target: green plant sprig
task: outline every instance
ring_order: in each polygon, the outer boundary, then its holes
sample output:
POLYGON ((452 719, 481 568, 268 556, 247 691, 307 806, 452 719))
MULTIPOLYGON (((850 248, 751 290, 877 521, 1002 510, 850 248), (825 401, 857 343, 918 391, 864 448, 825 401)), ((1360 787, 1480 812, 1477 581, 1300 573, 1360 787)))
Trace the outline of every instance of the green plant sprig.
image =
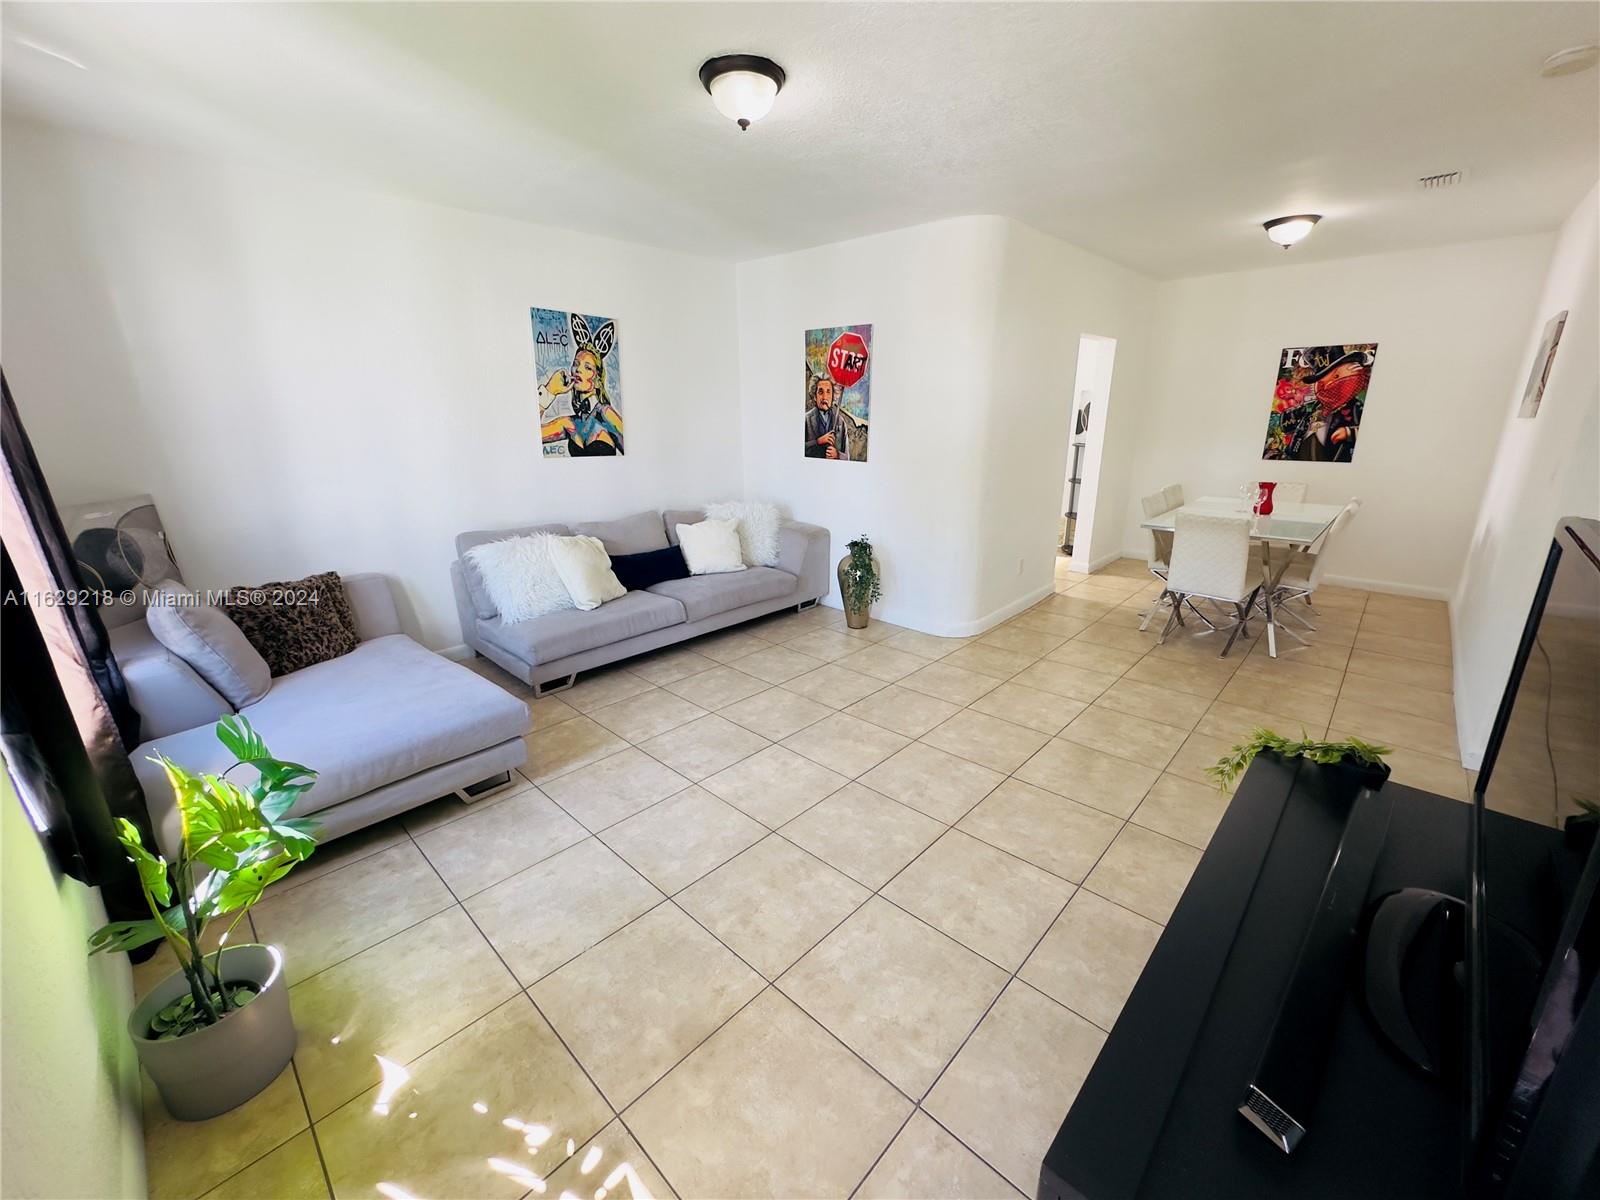
POLYGON ((846 589, 845 602, 853 609, 864 609, 882 598, 881 585, 876 564, 873 559, 872 546, 866 535, 861 535, 847 543, 849 558, 849 567, 845 573, 846 589))
POLYGON ((1256 727, 1249 739, 1236 745, 1215 763, 1205 769, 1224 793, 1262 750, 1271 750, 1286 758, 1303 757, 1322 764, 1352 761, 1362 766, 1377 767, 1383 765, 1383 756, 1392 753, 1392 749, 1353 738, 1341 741, 1324 741, 1306 738, 1304 728, 1301 739, 1293 740, 1268 729, 1256 727))

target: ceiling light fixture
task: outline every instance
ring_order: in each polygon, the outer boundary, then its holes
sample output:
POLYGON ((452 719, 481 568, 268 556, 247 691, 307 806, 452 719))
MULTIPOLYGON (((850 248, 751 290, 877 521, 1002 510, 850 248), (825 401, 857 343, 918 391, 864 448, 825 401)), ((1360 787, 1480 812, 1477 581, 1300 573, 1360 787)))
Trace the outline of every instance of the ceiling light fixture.
POLYGON ((1321 219, 1320 214, 1302 214, 1281 217, 1265 222, 1263 228, 1272 241, 1286 250, 1304 239, 1321 219))
POLYGON ((733 120, 744 130, 769 112, 786 79, 785 71, 769 58, 749 54, 736 54, 715 57, 707 60, 699 69, 699 78, 720 113, 733 120))
POLYGON ((1595 66, 1600 60, 1600 44, 1591 43, 1564 49, 1548 56, 1541 65, 1540 74, 1546 77, 1556 77, 1580 72, 1595 66))

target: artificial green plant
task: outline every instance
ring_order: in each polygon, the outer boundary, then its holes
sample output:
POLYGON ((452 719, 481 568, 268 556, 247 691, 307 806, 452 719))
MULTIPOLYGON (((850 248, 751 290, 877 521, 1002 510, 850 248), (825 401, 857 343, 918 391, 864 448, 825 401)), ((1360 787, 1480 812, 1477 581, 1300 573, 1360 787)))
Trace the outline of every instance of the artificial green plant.
POLYGON ((1206 768, 1206 773, 1216 780, 1220 789, 1225 791, 1262 750, 1271 750, 1286 758, 1303 757, 1322 764, 1349 762, 1368 767, 1383 767, 1383 756, 1392 752, 1391 748, 1372 744, 1355 738, 1339 741, 1322 741, 1305 738, 1303 729, 1301 740, 1293 740, 1268 729, 1256 727, 1249 739, 1236 745, 1213 765, 1206 768))
POLYGON ((845 575, 846 592, 844 599, 848 607, 860 611, 881 599, 882 594, 878 569, 873 557, 872 546, 866 535, 860 535, 847 543, 849 562, 845 575))

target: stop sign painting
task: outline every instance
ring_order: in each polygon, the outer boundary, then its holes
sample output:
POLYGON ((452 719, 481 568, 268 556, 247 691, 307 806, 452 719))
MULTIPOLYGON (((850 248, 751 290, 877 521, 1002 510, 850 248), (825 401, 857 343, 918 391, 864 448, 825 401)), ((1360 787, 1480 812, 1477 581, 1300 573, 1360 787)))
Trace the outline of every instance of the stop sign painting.
POLYGON ((805 335, 806 382, 804 455, 809 458, 862 462, 867 460, 870 408, 872 325, 859 325, 808 330, 805 335))

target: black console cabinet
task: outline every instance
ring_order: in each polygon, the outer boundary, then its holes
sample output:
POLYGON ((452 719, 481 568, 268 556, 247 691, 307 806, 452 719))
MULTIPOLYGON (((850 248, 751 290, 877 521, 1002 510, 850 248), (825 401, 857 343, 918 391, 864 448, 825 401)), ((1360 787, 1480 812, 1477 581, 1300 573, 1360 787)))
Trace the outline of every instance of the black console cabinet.
MULTIPOLYGON (((1460 1195, 1463 1117, 1460 1089, 1422 1076, 1379 1041, 1355 989, 1359 972, 1351 970, 1331 1019, 1326 1065, 1303 1143, 1287 1156, 1237 1113, 1264 1046, 1344 829, 1349 794, 1337 797, 1322 768, 1262 756, 1249 770, 1041 1167, 1040 1200, 1133 1200, 1137 1198, 1351 1197, 1452 1197, 1460 1195)), ((1393 802, 1388 834, 1368 887, 1369 900, 1406 886, 1460 895, 1465 891, 1469 806, 1458 801, 1388 782, 1393 802)), ((1557 831, 1489 812, 1484 836, 1494 864, 1493 915, 1538 943, 1548 940, 1554 900, 1545 877, 1557 831)))

